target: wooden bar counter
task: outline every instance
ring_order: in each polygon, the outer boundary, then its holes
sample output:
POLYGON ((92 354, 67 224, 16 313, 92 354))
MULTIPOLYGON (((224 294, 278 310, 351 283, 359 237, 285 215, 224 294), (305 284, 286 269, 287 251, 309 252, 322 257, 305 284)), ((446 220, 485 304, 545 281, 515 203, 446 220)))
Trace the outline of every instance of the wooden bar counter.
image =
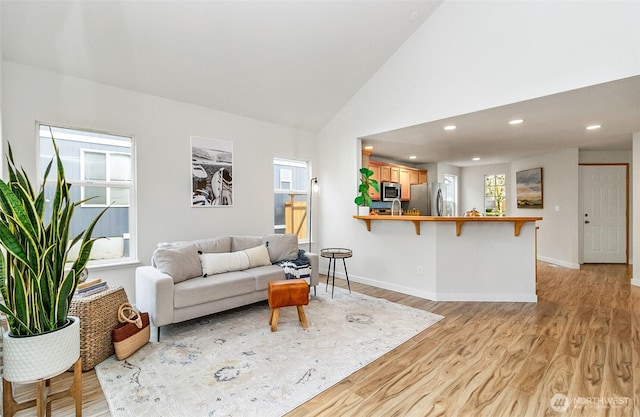
POLYGON ((456 236, 460 236, 463 224, 467 222, 513 222, 514 226, 514 236, 519 236, 522 225, 528 222, 534 222, 542 219, 542 217, 488 217, 474 216, 464 217, 424 216, 402 215, 371 215, 367 216, 353 216, 354 218, 364 220, 368 231, 371 231, 371 221, 408 221, 413 222, 417 236, 420 235, 420 222, 455 222, 456 226, 456 236))
POLYGON ((479 216, 459 217, 443 217, 375 214, 367 216, 353 216, 355 221, 364 223, 365 228, 361 250, 367 260, 361 272, 364 283, 437 301, 536 302, 536 267, 537 223, 543 217, 483 217, 479 216))

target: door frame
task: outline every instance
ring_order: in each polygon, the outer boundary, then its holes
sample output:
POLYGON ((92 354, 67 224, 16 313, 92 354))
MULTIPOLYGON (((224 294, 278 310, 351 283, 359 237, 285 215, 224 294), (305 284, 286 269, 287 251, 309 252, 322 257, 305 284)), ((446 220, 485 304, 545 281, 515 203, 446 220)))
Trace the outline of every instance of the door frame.
MULTIPOLYGON (((629 209, 630 205, 629 196, 629 179, 629 163, 578 163, 579 167, 582 166, 625 166, 625 191, 626 195, 625 200, 626 200, 625 213, 625 230, 626 238, 625 245, 626 259, 625 264, 629 266, 629 244, 630 240, 629 231, 629 222, 630 214, 629 209)), ((580 212, 579 214, 580 224, 579 228, 580 236, 580 264, 584 264, 584 236, 583 207, 584 209, 583 192, 582 176, 580 173, 579 177, 580 181, 579 190, 579 208, 580 212)))

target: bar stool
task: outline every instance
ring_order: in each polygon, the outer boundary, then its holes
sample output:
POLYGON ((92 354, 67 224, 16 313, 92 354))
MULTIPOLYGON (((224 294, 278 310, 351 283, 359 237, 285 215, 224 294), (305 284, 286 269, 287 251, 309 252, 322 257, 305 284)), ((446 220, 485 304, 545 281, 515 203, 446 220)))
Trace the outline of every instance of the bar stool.
POLYGON ((352 257, 352 250, 345 248, 326 248, 321 250, 321 257, 329 259, 329 265, 327 275, 326 287, 325 290, 328 290, 329 277, 331 270, 331 265, 333 260, 332 290, 332 299, 334 295, 336 259, 342 259, 347 282, 349 291, 351 294, 350 284, 345 259, 352 257))

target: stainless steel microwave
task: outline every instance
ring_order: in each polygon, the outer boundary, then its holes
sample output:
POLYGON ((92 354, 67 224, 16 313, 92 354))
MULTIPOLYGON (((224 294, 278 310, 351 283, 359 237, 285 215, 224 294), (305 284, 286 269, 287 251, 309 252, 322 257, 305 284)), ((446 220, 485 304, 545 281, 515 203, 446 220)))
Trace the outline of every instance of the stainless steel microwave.
POLYGON ((387 182, 381 182, 381 197, 382 201, 392 201, 397 198, 399 199, 401 196, 401 184, 397 183, 387 182))

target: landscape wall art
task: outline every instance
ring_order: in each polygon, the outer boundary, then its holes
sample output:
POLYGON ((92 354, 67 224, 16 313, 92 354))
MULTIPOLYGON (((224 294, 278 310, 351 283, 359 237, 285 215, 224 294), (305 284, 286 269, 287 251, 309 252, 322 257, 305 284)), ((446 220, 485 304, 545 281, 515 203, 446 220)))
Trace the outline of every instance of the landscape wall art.
POLYGON ((517 208, 526 208, 543 209, 543 185, 542 168, 535 168, 516 172, 516 182, 517 204, 517 208))

